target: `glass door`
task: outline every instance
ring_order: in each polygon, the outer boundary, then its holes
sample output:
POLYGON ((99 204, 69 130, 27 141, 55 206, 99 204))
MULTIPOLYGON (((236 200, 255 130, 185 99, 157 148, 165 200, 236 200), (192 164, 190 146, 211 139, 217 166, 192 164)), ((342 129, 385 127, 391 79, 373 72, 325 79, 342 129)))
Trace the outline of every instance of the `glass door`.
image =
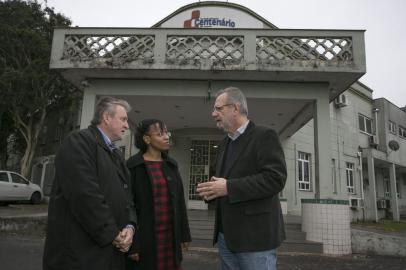
POLYGON ((200 198, 196 192, 196 190, 198 183, 209 181, 210 177, 214 174, 215 170, 215 158, 217 153, 217 149, 218 141, 204 140, 192 140, 190 149, 191 153, 190 174, 189 196, 188 207, 190 209, 208 209, 208 205, 200 198))

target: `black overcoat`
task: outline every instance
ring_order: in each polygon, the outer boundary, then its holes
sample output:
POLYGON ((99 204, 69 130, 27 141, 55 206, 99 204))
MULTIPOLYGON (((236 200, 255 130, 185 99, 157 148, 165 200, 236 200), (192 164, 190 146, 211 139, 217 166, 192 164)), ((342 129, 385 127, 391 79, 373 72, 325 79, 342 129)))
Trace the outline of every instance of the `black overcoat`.
POLYGON ((94 125, 88 128, 71 133, 64 141, 57 154, 55 162, 56 173, 51 194, 48 213, 48 223, 43 262, 43 269, 50 270, 69 270, 73 269, 88 270, 108 270, 125 268, 125 255, 111 244, 121 229, 130 223, 135 225, 136 219, 135 210, 133 206, 129 184, 129 173, 122 158, 107 147, 99 130, 94 125))
POLYGON ((216 161, 216 176, 221 176, 227 179, 227 187, 228 195, 216 200, 216 223, 214 235, 214 243, 217 242, 218 226, 220 217, 227 247, 234 252, 243 252, 267 250, 277 248, 285 238, 285 233, 282 213, 278 195, 285 185, 287 174, 284 153, 277 134, 271 129, 259 126, 250 121, 245 131, 239 139, 238 147, 234 150, 227 171, 222 170, 225 153, 229 139, 225 138, 220 145, 216 161), (222 206, 220 215, 219 210, 222 206))
MULTIPOLYGON (((145 163, 141 152, 132 157, 127 161, 127 165, 130 171, 131 177, 131 184, 134 201, 137 214, 138 226, 137 230, 130 253, 138 252, 140 256, 140 261, 135 266, 130 263, 127 269, 134 269, 151 270, 156 269, 156 250, 155 231, 154 208, 154 203, 151 177, 147 171, 145 163)), ((172 159, 163 153, 163 162, 162 169, 168 183, 168 188, 171 205, 171 212, 173 218, 174 238, 174 251, 176 263, 180 264, 182 257, 181 242, 191 242, 190 230, 189 227, 185 202, 183 185, 176 161, 172 159)))

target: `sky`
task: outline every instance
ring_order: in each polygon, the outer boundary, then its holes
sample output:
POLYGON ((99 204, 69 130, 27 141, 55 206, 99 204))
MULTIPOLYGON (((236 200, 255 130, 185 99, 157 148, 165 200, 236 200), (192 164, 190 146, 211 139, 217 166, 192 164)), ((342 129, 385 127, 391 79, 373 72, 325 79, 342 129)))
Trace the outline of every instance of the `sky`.
MULTIPOLYGON (((316 0, 235 0, 231 2, 247 7, 281 29, 325 29, 366 30, 365 38, 367 73, 359 80, 373 90, 373 98, 379 98, 383 97, 399 107, 406 106, 406 84, 403 80, 406 76, 406 0, 344 0, 338 1, 316 0)), ((153 0, 149 1, 121 0, 47 0, 48 5, 72 20, 73 26, 86 27, 150 27, 179 8, 196 1, 168 0, 153 0)))

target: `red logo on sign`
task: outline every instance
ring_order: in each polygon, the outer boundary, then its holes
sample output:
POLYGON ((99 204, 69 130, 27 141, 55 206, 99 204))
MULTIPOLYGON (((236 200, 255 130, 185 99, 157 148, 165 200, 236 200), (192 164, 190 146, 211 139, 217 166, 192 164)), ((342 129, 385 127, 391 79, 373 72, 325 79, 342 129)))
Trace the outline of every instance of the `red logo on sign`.
POLYGON ((191 19, 187 20, 184 21, 184 28, 197 28, 196 25, 192 25, 192 22, 195 20, 200 18, 200 10, 194 10, 191 15, 191 19))

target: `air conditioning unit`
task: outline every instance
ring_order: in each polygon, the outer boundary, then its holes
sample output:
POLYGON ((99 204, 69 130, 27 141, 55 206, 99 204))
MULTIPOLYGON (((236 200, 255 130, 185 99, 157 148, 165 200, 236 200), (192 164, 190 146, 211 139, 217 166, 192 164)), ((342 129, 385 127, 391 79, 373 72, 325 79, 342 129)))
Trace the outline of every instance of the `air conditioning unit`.
POLYGON ((347 106, 348 104, 346 96, 343 94, 340 95, 336 98, 334 102, 335 102, 335 106, 339 108, 347 106))
POLYGON ((349 198, 349 201, 350 207, 354 209, 363 207, 363 200, 360 198, 349 198))
POLYGON ((375 148, 378 144, 378 141, 376 136, 374 135, 370 135, 369 138, 369 144, 370 146, 375 148))
POLYGON ((387 204, 385 199, 381 199, 377 200, 377 208, 380 209, 385 209, 387 208, 387 204))

